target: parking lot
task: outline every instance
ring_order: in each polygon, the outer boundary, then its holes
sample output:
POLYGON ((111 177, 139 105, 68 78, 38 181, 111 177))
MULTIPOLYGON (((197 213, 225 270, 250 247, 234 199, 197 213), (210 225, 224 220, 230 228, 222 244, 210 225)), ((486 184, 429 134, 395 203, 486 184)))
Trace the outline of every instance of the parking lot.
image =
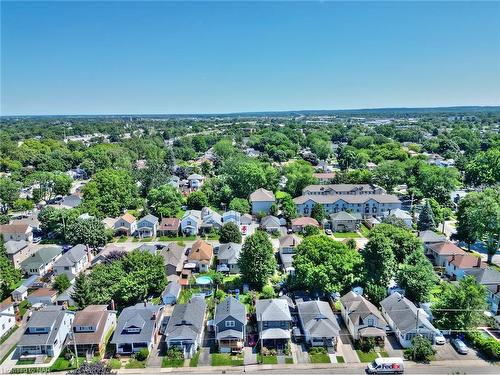
POLYGON ((435 345, 434 347, 437 352, 435 356, 436 360, 467 360, 480 359, 476 351, 469 346, 469 350, 468 354, 459 354, 456 350, 451 344, 449 340, 443 345, 435 345))

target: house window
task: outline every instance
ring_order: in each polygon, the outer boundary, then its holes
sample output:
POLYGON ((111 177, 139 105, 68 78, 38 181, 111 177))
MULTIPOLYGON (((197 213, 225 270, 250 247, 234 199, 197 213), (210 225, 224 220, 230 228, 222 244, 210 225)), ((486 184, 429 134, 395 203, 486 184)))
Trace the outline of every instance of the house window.
POLYGON ((233 320, 229 320, 225 322, 225 327, 230 328, 235 327, 235 321, 233 320))
POLYGON ((374 324, 374 320, 372 319, 368 319, 368 326, 373 326, 374 324))

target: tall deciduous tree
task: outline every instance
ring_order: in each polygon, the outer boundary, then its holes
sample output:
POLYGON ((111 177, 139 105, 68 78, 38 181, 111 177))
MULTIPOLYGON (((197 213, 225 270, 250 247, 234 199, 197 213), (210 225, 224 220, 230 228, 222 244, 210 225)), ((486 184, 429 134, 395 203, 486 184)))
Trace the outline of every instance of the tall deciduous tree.
POLYGON ((2 213, 7 213, 8 210, 13 204, 19 196, 19 188, 20 188, 18 184, 7 177, 0 177, 0 208, 2 213))
POLYGON ((181 193, 174 187, 168 184, 160 186, 161 187, 149 191, 148 198, 148 203, 151 209, 152 213, 160 217, 175 217, 181 208, 183 203, 183 197, 181 193))
POLYGON ((220 243, 241 243, 242 239, 242 236, 239 228, 238 225, 233 222, 228 222, 223 225, 220 232, 220 240, 219 238, 220 243))
POLYGON ((250 285, 259 289, 264 285, 275 272, 276 264, 272 244, 267 234, 263 231, 257 230, 255 233, 246 238, 244 245, 243 245, 238 264, 242 275, 243 281, 249 283, 250 285))
POLYGON ((196 210, 200 210, 204 207, 208 207, 208 199, 206 194, 202 191, 197 191, 190 193, 188 197, 187 198, 187 204, 189 208, 189 209, 196 210))
POLYGON ((399 268, 396 275, 396 280, 399 286, 405 289, 405 296, 409 299, 415 302, 428 302, 429 300, 431 291, 437 281, 437 277, 435 273, 432 265, 425 255, 422 250, 416 250, 407 257, 404 262, 399 268))
POLYGON ((68 225, 66 237, 69 242, 74 245, 79 244, 83 244, 91 248, 96 248, 106 244, 106 233, 104 224, 99 220, 95 218, 91 218, 87 219, 79 219, 69 226, 68 225))
POLYGON ((299 160, 285 166, 284 170, 284 174, 287 179, 285 189, 290 195, 294 196, 298 196, 302 194, 302 190, 308 185, 312 184, 317 183, 317 179, 313 175, 314 170, 311 165, 307 161, 299 160))
POLYGON ((239 212, 242 214, 249 213, 250 211, 250 205, 247 199, 241 198, 234 198, 230 201, 229 205, 229 209, 232 210, 239 212))
POLYGON ((70 287, 71 285, 70 281, 67 275, 68 274, 63 273, 55 277, 54 284, 54 288, 60 293, 61 293, 70 287))
POLYGON ((321 204, 315 203, 311 211, 311 217, 315 219, 321 224, 326 217, 326 213, 324 208, 321 204))
POLYGON ((21 273, 18 269, 14 268, 12 264, 6 255, 6 252, 3 240, 0 237, 0 296, 2 300, 8 296, 12 290, 12 286, 16 284, 21 278, 21 273))
POLYGON ((400 228, 387 224, 379 224, 372 229, 369 236, 369 240, 374 240, 380 237, 387 238, 391 244, 391 248, 395 256, 396 262, 399 264, 404 262, 405 258, 415 250, 421 250, 423 245, 419 238, 418 238, 406 229, 400 228))

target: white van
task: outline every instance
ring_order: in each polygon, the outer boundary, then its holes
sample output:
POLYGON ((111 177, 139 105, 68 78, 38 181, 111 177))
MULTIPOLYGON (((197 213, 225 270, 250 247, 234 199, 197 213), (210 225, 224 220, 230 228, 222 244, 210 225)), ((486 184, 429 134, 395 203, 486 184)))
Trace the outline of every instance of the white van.
POLYGON ((389 357, 387 358, 378 358, 368 365, 366 369, 368 373, 373 374, 386 374, 390 373, 401 374, 404 372, 404 368, 403 359, 399 357, 389 357))

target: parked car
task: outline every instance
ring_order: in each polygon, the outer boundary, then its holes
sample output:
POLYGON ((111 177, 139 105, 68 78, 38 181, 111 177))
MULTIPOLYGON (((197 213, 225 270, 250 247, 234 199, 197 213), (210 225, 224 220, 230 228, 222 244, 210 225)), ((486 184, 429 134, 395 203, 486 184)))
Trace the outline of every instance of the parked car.
POLYGON ((382 374, 389 373, 400 374, 404 373, 404 366, 403 359, 399 357, 390 357, 388 358, 376 358, 372 363, 368 364, 367 369, 366 367, 366 372, 370 374, 382 374))
POLYGON ((39 243, 42 239, 41 237, 33 237, 33 243, 39 243))
POLYGON ((243 235, 246 235, 247 231, 247 227, 248 226, 244 225, 241 227, 241 231, 243 235))
POLYGON ((451 340, 451 343, 458 353, 463 354, 468 354, 469 349, 463 341, 457 338, 451 340))
POLYGON ((325 232, 327 235, 332 235, 332 230, 328 229, 326 229, 325 232))
POLYGON ((446 343, 446 339, 442 333, 443 332, 438 331, 435 333, 434 340, 435 344, 438 345, 444 345, 446 343))

